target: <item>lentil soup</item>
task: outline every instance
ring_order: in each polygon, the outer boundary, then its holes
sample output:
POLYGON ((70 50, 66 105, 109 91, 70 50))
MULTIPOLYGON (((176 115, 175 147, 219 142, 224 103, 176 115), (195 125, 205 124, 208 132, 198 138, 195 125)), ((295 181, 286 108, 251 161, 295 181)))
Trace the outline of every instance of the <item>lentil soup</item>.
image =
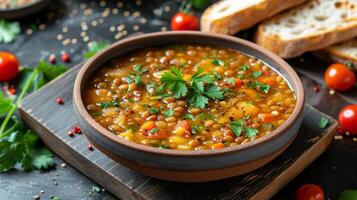
POLYGON ((84 103, 91 116, 101 125, 120 137, 141 144, 160 148, 186 150, 201 150, 216 149, 243 144, 268 134, 285 122, 294 110, 296 103, 295 95, 284 78, 261 61, 232 49, 218 47, 186 44, 187 45, 170 45, 140 49, 126 55, 116 58, 102 66, 90 79, 86 86, 83 96, 84 103))

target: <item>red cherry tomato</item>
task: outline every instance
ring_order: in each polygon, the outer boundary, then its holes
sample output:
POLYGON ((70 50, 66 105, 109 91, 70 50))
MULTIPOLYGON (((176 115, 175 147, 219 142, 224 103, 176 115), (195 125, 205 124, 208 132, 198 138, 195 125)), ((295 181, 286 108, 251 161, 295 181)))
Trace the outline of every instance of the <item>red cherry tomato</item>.
POLYGON ((15 55, 11 53, 5 52, 0 52, 0 81, 9 81, 15 78, 18 73, 19 69, 19 63, 15 55))
POLYGON ((352 134, 357 134, 357 104, 353 105, 351 105, 347 106, 340 111, 339 116, 339 122, 341 127, 343 131, 346 131, 352 134))
POLYGON ((327 86, 338 91, 345 91, 353 87, 354 84, 356 80, 355 73, 350 70, 349 69, 346 65, 338 63, 337 63, 330 65, 328 69, 326 71, 324 77, 327 86))
POLYGON ((314 184, 306 184, 302 186, 298 189, 296 196, 296 200, 324 200, 324 193, 323 189, 319 186, 314 184))
POLYGON ((185 13, 183 12, 178 12, 172 17, 171 22, 171 29, 175 31, 180 30, 198 30, 199 28, 199 21, 198 17, 192 14, 185 13))

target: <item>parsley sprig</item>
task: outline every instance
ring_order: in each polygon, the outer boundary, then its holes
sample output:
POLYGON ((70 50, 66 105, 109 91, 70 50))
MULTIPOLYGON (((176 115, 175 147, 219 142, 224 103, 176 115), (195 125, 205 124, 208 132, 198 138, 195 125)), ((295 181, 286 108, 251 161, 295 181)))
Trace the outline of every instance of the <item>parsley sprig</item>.
POLYGON ((244 123, 244 119, 242 120, 233 121, 230 123, 230 127, 234 134, 238 137, 242 135, 243 132, 247 137, 251 139, 253 138, 259 133, 258 129, 254 128, 247 127, 244 123))
POLYGON ((209 99, 223 99, 224 95, 220 87, 215 85, 215 77, 210 74, 204 74, 203 69, 199 69, 195 74, 193 74, 190 80, 186 82, 183 77, 182 72, 177 67, 172 67, 169 72, 164 72, 160 80, 163 83, 162 87, 171 92, 174 98, 186 98, 190 104, 194 107, 204 108, 208 103, 209 99))

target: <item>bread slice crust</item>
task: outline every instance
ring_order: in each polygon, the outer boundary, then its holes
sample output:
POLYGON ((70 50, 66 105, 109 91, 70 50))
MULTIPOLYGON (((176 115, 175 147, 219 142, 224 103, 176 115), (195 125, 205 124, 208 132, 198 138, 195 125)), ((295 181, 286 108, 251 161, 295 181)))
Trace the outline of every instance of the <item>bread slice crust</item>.
MULTIPOLYGON (((249 28, 253 26, 259 22, 276 14, 280 12, 298 5, 308 1, 309 0, 264 0, 259 3, 248 7, 242 10, 239 10, 229 15, 220 18, 212 19, 212 14, 216 9, 220 9, 221 5, 224 1, 217 2, 205 10, 201 18, 201 31, 206 32, 211 32, 215 33, 228 34, 232 35, 242 30, 249 28)), ((240 3, 236 0, 235 3, 240 3)))

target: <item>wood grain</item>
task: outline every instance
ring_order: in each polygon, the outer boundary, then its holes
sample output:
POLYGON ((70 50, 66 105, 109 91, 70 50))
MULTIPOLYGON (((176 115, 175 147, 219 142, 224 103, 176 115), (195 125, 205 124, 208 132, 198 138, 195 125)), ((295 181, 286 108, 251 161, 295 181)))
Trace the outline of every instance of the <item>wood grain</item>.
POLYGON ((77 125, 73 110, 72 99, 73 82, 80 66, 75 66, 63 76, 53 81, 37 92, 25 98, 20 107, 20 113, 25 122, 36 131, 48 146, 57 154, 84 174, 92 179, 120 198, 125 199, 244 199, 268 199, 292 179, 324 151, 330 142, 336 130, 337 122, 328 116, 307 105, 304 112, 304 120, 298 136, 290 147, 280 156, 267 165, 251 173, 241 176, 224 180, 197 184, 193 183, 183 184, 158 180, 141 175, 113 161, 96 149, 92 151, 87 150, 88 140, 82 135, 77 135, 73 138, 67 136, 67 132, 77 125), (318 127, 321 117, 329 118, 329 125, 325 130, 318 127), (64 99, 65 105, 57 105, 55 99, 59 96, 64 99))

